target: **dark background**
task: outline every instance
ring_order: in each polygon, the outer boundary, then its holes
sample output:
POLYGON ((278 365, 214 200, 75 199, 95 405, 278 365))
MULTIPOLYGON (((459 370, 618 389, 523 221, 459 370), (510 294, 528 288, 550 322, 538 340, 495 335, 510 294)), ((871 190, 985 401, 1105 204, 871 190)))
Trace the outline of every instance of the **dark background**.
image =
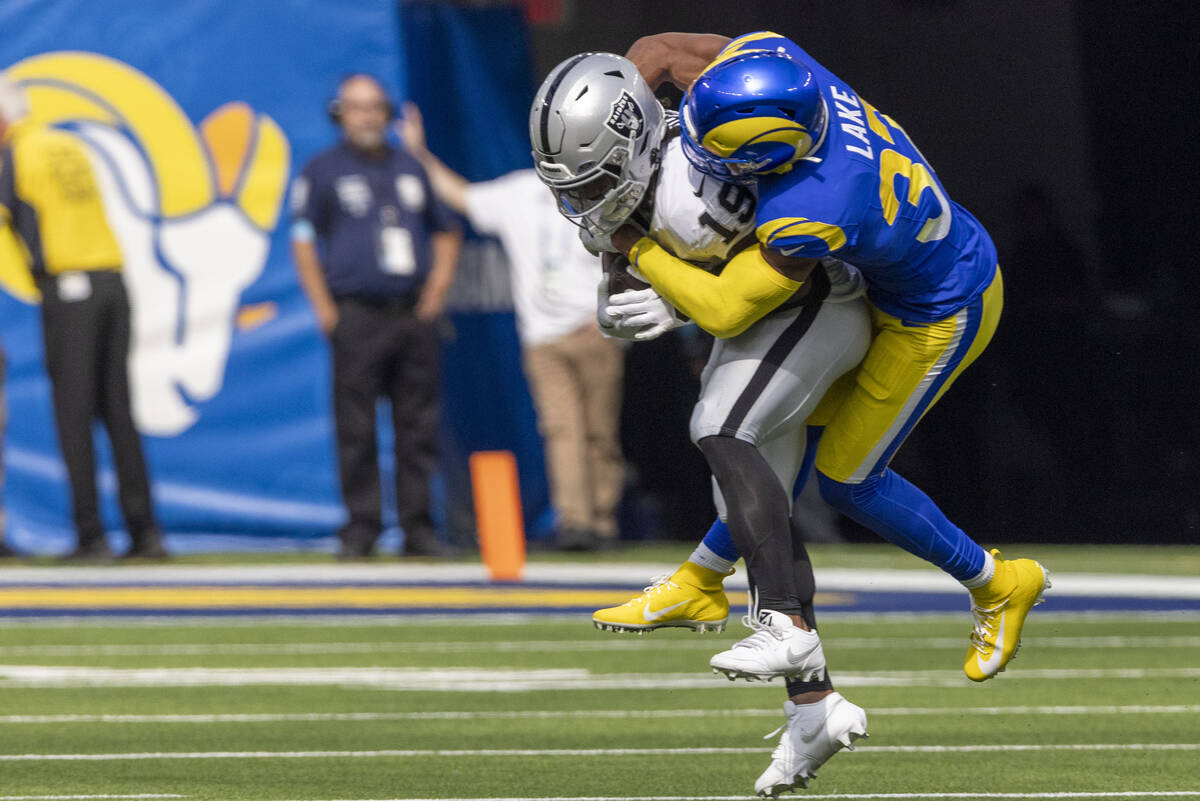
MULTIPOLYGON (((995 4, 949 0, 856 1, 832 3, 680 0, 588 2, 564 3, 562 21, 533 25, 537 79, 565 57, 586 50, 624 51, 640 35, 672 30, 727 34, 769 29, 788 35, 877 106, 901 122, 936 169, 949 194, 983 221, 996 239, 1006 283, 1006 309, 994 343, 918 427, 892 465, 927 490, 957 523, 982 541, 1193 542, 1200 539, 1197 403, 1200 399, 1200 345, 1194 305, 1200 294, 1196 202, 1200 148, 1195 128, 1200 96, 1200 15, 1196 4, 1158 0, 1133 4, 1070 2, 995 4)), ((637 396, 626 416, 633 448, 641 435, 637 396)), ((649 381, 631 364, 634 388, 649 381)), ((694 485, 675 471, 673 481, 694 485)))

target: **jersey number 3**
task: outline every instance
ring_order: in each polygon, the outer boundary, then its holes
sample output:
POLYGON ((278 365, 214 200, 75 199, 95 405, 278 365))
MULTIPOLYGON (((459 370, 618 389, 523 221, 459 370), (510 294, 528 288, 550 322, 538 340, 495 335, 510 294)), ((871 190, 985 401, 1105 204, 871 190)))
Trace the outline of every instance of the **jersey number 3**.
MULTIPOLYGON (((951 210, 947 199, 927 165, 921 161, 915 161, 891 148, 882 150, 879 157, 880 183, 880 199, 885 219, 889 225, 894 225, 902 200, 896 195, 895 180, 898 175, 907 179, 909 189, 904 201, 915 209, 919 205, 922 193, 928 190, 933 194, 938 206, 938 214, 928 217, 916 237, 917 241, 924 243, 944 239, 951 229, 951 210)), ((905 132, 889 118, 881 115, 868 104, 868 119, 873 130, 894 145, 894 140, 881 118, 886 119, 889 127, 907 140, 905 132)), ((920 156, 919 152, 909 139, 910 147, 920 156)))

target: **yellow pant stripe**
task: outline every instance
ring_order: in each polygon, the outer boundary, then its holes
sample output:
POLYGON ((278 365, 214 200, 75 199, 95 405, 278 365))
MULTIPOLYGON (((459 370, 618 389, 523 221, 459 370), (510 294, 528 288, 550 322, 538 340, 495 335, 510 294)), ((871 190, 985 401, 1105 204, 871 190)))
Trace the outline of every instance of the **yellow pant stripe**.
POLYGON ((860 483, 882 469, 908 433, 963 372, 985 349, 996 329, 1002 306, 1003 283, 999 270, 980 302, 934 324, 905 326, 899 319, 873 308, 872 312, 875 334, 863 363, 831 389, 809 422, 825 426, 816 457, 816 468, 827 477, 843 483, 860 483), (958 353, 960 357, 949 376, 943 375, 958 353))
MULTIPOLYGON (((964 308, 949 320, 935 325, 943 329, 951 327, 942 324, 949 321, 952 325, 950 336, 941 346, 941 351, 933 365, 921 376, 915 388, 904 398, 901 407, 895 410, 894 416, 886 430, 876 441, 859 464, 844 481, 851 483, 860 483, 867 478, 876 464, 907 425, 916 409, 935 381, 942 373, 960 346, 968 325, 968 313, 964 308)), ((934 343, 942 337, 933 338, 934 343)))

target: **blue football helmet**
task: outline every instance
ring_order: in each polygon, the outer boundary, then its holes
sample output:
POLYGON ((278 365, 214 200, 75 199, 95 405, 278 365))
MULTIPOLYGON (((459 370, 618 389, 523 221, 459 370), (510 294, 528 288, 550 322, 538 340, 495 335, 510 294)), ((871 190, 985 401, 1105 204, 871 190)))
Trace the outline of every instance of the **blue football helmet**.
POLYGON ((790 165, 816 151, 823 140, 827 124, 827 108, 811 70, 784 52, 772 50, 747 50, 716 61, 701 74, 687 92, 681 106, 681 136, 684 153, 698 170, 730 183, 751 183, 760 175, 789 169, 790 165))

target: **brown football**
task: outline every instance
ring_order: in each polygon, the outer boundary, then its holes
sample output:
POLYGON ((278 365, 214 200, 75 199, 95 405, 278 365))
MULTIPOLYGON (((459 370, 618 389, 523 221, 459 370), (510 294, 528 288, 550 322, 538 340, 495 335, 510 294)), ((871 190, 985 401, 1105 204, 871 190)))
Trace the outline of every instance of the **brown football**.
POLYGON ((608 277, 608 294, 612 296, 628 290, 640 290, 649 288, 649 284, 632 275, 629 271, 630 262, 626 256, 619 254, 606 252, 602 254, 602 265, 605 273, 608 277))

